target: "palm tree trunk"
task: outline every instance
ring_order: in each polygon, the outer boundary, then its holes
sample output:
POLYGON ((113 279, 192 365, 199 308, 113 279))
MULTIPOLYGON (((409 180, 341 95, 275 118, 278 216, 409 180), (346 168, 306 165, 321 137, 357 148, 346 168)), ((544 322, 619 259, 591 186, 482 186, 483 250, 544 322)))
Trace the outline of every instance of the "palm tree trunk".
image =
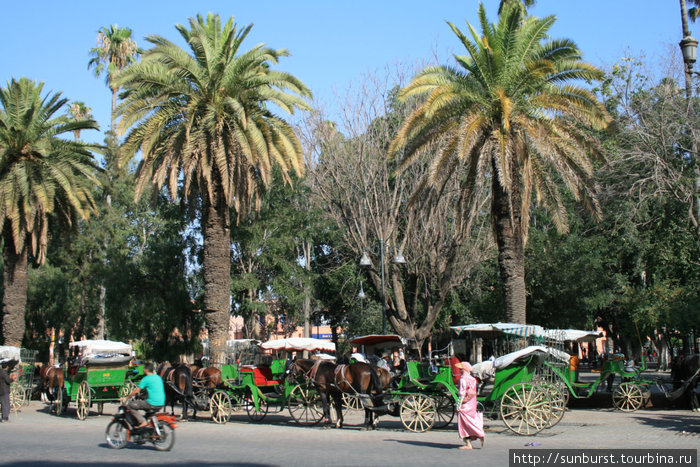
POLYGON ((3 277, 4 281, 3 306, 3 329, 4 345, 21 347, 25 326, 25 313, 27 297, 27 267, 28 263, 26 246, 18 255, 15 250, 13 241, 6 236, 3 249, 4 261, 3 277))
POLYGON ((230 308, 230 231, 225 203, 218 196, 219 202, 217 207, 213 205, 205 198, 203 202, 203 270, 204 286, 203 309, 208 332, 210 349, 212 353, 211 357, 213 362, 223 362, 222 356, 216 352, 224 351, 229 334, 230 308))
MULTIPOLYGON (((516 179, 517 174, 513 173, 512 192, 507 194, 494 174, 492 185, 492 211, 498 254, 498 262, 501 279, 504 285, 504 296, 506 312, 506 321, 516 323, 526 323, 526 296, 524 258, 524 239, 521 220, 522 214, 521 210, 520 187, 516 179)), ((495 164, 493 168, 495 174, 496 170, 495 164)))
POLYGON ((116 112, 117 94, 117 90, 116 88, 112 88, 112 97, 111 120, 111 125, 110 127, 113 137, 117 138, 116 137, 116 112))

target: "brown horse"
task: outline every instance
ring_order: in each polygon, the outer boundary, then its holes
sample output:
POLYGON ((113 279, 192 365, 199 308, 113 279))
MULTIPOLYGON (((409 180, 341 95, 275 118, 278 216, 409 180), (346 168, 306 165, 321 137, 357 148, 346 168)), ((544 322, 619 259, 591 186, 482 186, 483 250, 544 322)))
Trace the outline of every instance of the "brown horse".
MULTIPOLYGON (((165 388, 166 398, 166 405, 171 404, 171 414, 174 415, 174 405, 178 402, 182 402, 182 411, 181 420, 187 419, 188 403, 194 407, 193 382, 192 373, 189 367, 184 364, 171 365, 168 361, 159 365, 157 369, 157 373, 163 380, 165 388)), ((196 417, 196 410, 193 416, 196 417)))
POLYGON ((346 393, 360 396, 363 400, 363 405, 365 408, 365 419, 364 423, 367 429, 374 429, 378 423, 378 414, 375 408, 383 405, 383 390, 387 388, 391 381, 391 374, 385 369, 361 362, 356 362, 345 365, 338 365, 335 378, 336 384, 340 390, 346 393))
POLYGON ((323 410, 323 420, 325 425, 329 426, 331 421, 330 412, 330 401, 332 401, 336 411, 336 428, 341 428, 343 423, 342 406, 342 394, 335 382, 335 372, 337 365, 331 361, 327 360, 296 359, 289 364, 287 370, 287 378, 295 380, 303 374, 318 392, 321 399, 323 410))
MULTIPOLYGON (((289 365, 288 377, 295 378, 303 374, 314 386, 319 392, 323 407, 324 421, 326 425, 330 424, 330 409, 329 400, 332 399, 336 412, 337 419, 336 428, 341 428, 343 424, 342 405, 342 392, 369 397, 373 407, 381 405, 383 389, 389 385, 390 375, 388 371, 362 363, 357 363, 337 365, 327 360, 321 360, 297 359, 289 365)), ((377 425, 375 412, 369 407, 365 407, 365 424, 368 429, 377 425)))
POLYGON ((214 367, 209 367, 203 368, 197 365, 188 365, 192 373, 194 387, 195 386, 206 388, 217 388, 221 386, 223 381, 222 382, 221 370, 214 367))
POLYGON ((698 403, 696 388, 700 380, 700 354, 695 354, 685 357, 678 357, 673 361, 671 371, 671 378, 674 382, 674 389, 678 390, 682 387, 685 387, 684 394, 692 412, 700 412, 700 407, 698 403))
MULTIPOLYGON (((57 400, 60 391, 64 391, 64 373, 63 368, 54 366, 55 365, 44 364, 39 369, 39 375, 40 380, 39 387, 40 392, 44 395, 47 400, 52 403, 57 400)), ((56 411, 60 414, 68 403, 67 397, 63 399, 63 407, 55 407, 56 411)))

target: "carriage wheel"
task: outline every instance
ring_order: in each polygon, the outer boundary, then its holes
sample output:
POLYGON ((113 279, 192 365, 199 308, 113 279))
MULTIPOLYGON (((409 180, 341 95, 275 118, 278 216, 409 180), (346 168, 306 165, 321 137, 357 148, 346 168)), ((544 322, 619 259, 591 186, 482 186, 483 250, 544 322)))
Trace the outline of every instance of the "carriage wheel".
POLYGON ((256 409, 254 401, 251 395, 247 395, 243 401, 243 405, 246 412, 250 420, 256 422, 263 420, 267 413, 269 409, 268 404, 266 400, 260 397, 258 397, 259 410, 256 409))
POLYGON ((542 387, 547 391, 551 401, 551 415, 544 429, 551 428, 560 422, 564 415, 569 398, 569 393, 568 388, 564 387, 564 390, 560 385, 552 384, 547 384, 542 387))
POLYGON ((16 412, 25 404, 26 398, 26 394, 24 389, 20 383, 12 382, 10 390, 10 405, 12 409, 16 412))
POLYGON ((292 418, 301 425, 306 426, 311 426, 319 423, 323 417, 323 409, 321 404, 320 395, 314 390, 309 389, 300 385, 296 385, 290 393, 287 402, 287 407, 292 418))
POLYGON ((454 399, 451 395, 443 394, 433 396, 436 410, 435 422, 434 423, 434 428, 443 428, 449 425, 453 420, 455 413, 455 404, 454 399))
POLYGON ((81 420, 85 420, 88 416, 91 404, 91 395, 89 386, 87 381, 82 381, 79 386, 76 397, 77 411, 77 417, 81 420))
POLYGON ((500 415, 508 429, 519 435, 528 436, 534 435, 546 427, 551 417, 552 405, 548 392, 540 386, 527 383, 517 383, 506 390, 501 399, 500 406, 500 415))
POLYGON ((223 424, 227 422, 231 416, 232 408, 231 399, 226 392, 219 390, 214 392, 209 402, 211 417, 214 422, 218 424, 223 424))
POLYGON ((435 404, 432 398, 423 394, 411 394, 403 399, 400 408, 400 418, 405 428, 414 432, 424 432, 432 428, 435 422, 436 414, 435 404))
POLYGON ((227 395, 229 395, 231 402, 231 406, 232 412, 244 411, 244 397, 237 393, 227 393, 227 395))
POLYGON ((120 388, 118 396, 120 400, 125 398, 134 390, 136 386, 133 382, 129 381, 126 381, 122 387, 120 388))
POLYGON ((638 410, 642 406, 644 399, 644 395, 640 386, 634 383, 625 382, 617 386, 613 392, 613 405, 619 410, 626 412, 632 412, 638 410))
POLYGON ((52 409, 58 417, 63 413, 65 408, 64 399, 64 387, 60 387, 57 392, 54 400, 52 403, 52 409))
POLYGON ((345 415, 349 411, 356 411, 363 410, 363 406, 361 400, 357 395, 353 394, 346 393, 342 393, 342 401, 344 413, 345 415))

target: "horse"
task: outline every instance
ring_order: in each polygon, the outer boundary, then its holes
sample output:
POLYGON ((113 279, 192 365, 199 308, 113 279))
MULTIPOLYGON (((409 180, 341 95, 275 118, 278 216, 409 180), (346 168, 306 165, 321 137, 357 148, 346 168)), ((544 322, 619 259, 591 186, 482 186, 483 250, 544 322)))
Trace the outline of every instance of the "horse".
POLYGON ((213 367, 206 367, 204 368, 198 365, 189 365, 195 386, 212 389, 220 387, 223 381, 221 371, 220 369, 213 367))
POLYGON ((697 397, 697 386, 700 381, 700 354, 696 354, 685 357, 678 357, 673 361, 671 371, 671 378, 674 383, 674 390, 679 389, 685 385, 685 389, 683 392, 686 397, 690 407, 693 412, 700 412, 700 408, 697 397))
POLYGON ((188 403, 193 406, 193 418, 196 418, 196 408, 194 404, 193 383, 192 373, 190 369, 187 365, 183 364, 172 365, 168 362, 164 362, 159 365, 157 369, 157 373, 163 380, 165 388, 166 398, 166 405, 171 404, 171 414, 174 415, 174 405, 178 402, 182 403, 182 413, 181 420, 187 419, 188 403))
POLYGON ((362 362, 354 362, 356 363, 338 365, 335 371, 335 382, 338 388, 343 392, 350 394, 368 394, 373 407, 370 408, 365 406, 365 417, 364 424, 367 429, 375 429, 379 421, 377 412, 372 409, 383 404, 383 390, 389 386, 392 378, 390 372, 385 369, 362 362))
MULTIPOLYGON (((391 378, 389 372, 379 368, 373 367, 365 363, 357 363, 337 365, 327 360, 321 360, 297 359, 291 363, 288 369, 288 378, 296 379, 300 374, 305 375, 318 391, 323 405, 323 415, 325 424, 330 425, 330 408, 329 399, 333 401, 337 418, 335 428, 342 428, 343 423, 342 406, 342 393, 359 394, 374 394, 373 404, 377 405, 381 399, 383 390, 388 386, 391 378)), ((375 414, 370 408, 365 408, 365 424, 368 429, 373 428, 376 424, 375 414)))
MULTIPOLYGON (((57 400, 60 391, 64 391, 64 373, 63 368, 54 365, 44 364, 38 369, 38 375, 40 379, 39 388, 40 392, 45 396, 46 400, 52 403, 57 400)), ((69 401, 67 399, 62 402, 65 407, 69 401)))
POLYGON ((336 411, 336 428, 341 428, 343 423, 342 406, 342 394, 335 384, 335 370, 337 366, 335 363, 329 360, 298 359, 288 363, 286 373, 289 381, 295 380, 301 375, 305 376, 312 384, 318 392, 321 399, 323 410, 323 420, 325 425, 329 426, 331 421, 330 412, 330 401, 332 401, 336 411))

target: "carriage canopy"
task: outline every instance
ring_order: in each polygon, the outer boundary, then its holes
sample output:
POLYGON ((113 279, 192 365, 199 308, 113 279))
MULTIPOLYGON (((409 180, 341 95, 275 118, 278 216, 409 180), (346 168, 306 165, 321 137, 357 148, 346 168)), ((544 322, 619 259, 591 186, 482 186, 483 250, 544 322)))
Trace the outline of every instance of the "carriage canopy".
POLYGON ((74 348, 76 347, 81 349, 83 355, 113 354, 117 354, 130 356, 132 352, 132 347, 128 344, 121 342, 105 340, 82 340, 69 343, 69 347, 74 348))
POLYGON ((543 337, 558 341, 571 341, 580 343, 589 342, 595 342, 597 338, 603 337, 602 332, 596 331, 588 331, 572 329, 546 329, 542 335, 543 337))
POLYGON ((299 351, 324 351, 335 352, 336 348, 334 342, 311 338, 292 337, 292 338, 281 339, 268 341, 260 345, 261 349, 272 350, 299 351))
POLYGON ((504 323, 480 323, 456 326, 451 326, 451 329, 455 331, 458 335, 467 332, 483 334, 483 337, 496 336, 505 334, 522 337, 527 337, 541 335, 546 331, 541 326, 532 324, 504 323))
POLYGON ((388 343, 405 344, 405 339, 404 339, 397 335, 367 335, 354 338, 350 341, 351 344, 358 345, 374 345, 384 343, 388 343))
POLYGON ((3 362, 11 360, 16 360, 20 361, 21 350, 19 347, 9 346, 0 346, 0 362, 3 362))

